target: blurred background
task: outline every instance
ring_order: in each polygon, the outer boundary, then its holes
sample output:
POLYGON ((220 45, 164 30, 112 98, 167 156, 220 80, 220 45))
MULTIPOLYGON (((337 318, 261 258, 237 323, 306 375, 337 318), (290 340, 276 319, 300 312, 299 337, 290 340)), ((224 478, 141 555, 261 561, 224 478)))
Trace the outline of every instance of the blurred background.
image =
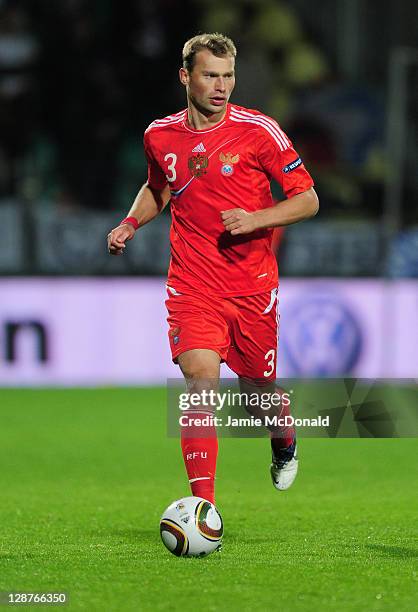
POLYGON ((171 364, 166 336, 164 279, 169 261, 169 210, 139 232, 121 259, 107 256, 105 235, 125 214, 147 174, 141 136, 151 121, 185 107, 185 96, 177 75, 184 40, 201 31, 220 31, 233 38, 237 46, 237 84, 231 102, 258 109, 276 119, 287 132, 315 180, 321 208, 315 219, 276 233, 275 245, 281 277, 281 341, 279 347, 279 375, 390 377, 417 377, 418 349, 418 8, 415 0, 323 0, 317 4, 307 0, 213 0, 209 2, 164 0, 0 0, 0 326, 0 383, 4 385, 58 384, 73 385, 159 383, 178 372, 171 364))

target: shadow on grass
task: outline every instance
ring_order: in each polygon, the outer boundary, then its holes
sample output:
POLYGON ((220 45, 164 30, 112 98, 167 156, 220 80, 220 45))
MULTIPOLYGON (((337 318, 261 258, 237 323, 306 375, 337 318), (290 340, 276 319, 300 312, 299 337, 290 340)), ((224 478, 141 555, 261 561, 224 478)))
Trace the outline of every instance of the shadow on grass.
POLYGON ((373 544, 367 544, 366 547, 367 548, 377 552, 385 554, 389 556, 401 559, 405 559, 418 558, 418 550, 410 548, 405 547, 385 545, 373 544))

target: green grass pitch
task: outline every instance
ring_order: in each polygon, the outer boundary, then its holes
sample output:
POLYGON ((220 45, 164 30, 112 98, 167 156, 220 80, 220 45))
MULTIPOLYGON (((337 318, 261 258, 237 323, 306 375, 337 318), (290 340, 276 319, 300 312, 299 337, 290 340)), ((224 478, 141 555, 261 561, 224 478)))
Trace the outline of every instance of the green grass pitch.
POLYGON ((300 473, 292 489, 284 493, 275 492, 269 478, 269 444, 267 439, 220 439, 216 500, 225 524, 224 550, 205 559, 181 559, 169 554, 160 541, 158 525, 161 512, 173 500, 189 493, 178 440, 166 438, 165 390, 161 389, 111 389, 92 390, 0 390, 0 470, 1 480, 0 526, 0 591, 69 592, 68 610, 209 610, 387 610, 417 610, 418 577, 417 512, 417 440, 300 439, 300 473))

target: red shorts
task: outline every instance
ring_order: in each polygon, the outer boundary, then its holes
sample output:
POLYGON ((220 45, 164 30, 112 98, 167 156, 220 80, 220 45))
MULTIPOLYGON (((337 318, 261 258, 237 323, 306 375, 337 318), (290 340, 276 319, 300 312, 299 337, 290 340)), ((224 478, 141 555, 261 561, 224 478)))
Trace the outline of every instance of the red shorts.
POLYGON ((249 297, 213 297, 178 293, 173 287, 168 287, 166 304, 168 312, 169 338, 173 361, 176 362, 179 354, 192 349, 210 349, 218 353, 223 361, 240 377, 269 382, 275 380, 276 376, 278 329, 279 316, 278 311, 278 289, 249 297))

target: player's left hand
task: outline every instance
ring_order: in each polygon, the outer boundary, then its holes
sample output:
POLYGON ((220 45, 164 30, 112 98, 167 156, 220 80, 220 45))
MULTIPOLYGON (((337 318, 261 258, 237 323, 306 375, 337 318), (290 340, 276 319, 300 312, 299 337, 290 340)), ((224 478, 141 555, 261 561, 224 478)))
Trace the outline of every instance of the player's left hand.
POLYGON ((226 230, 232 234, 230 235, 246 234, 250 233, 258 229, 257 226, 255 215, 240 208, 236 208, 221 212, 221 217, 226 230))

